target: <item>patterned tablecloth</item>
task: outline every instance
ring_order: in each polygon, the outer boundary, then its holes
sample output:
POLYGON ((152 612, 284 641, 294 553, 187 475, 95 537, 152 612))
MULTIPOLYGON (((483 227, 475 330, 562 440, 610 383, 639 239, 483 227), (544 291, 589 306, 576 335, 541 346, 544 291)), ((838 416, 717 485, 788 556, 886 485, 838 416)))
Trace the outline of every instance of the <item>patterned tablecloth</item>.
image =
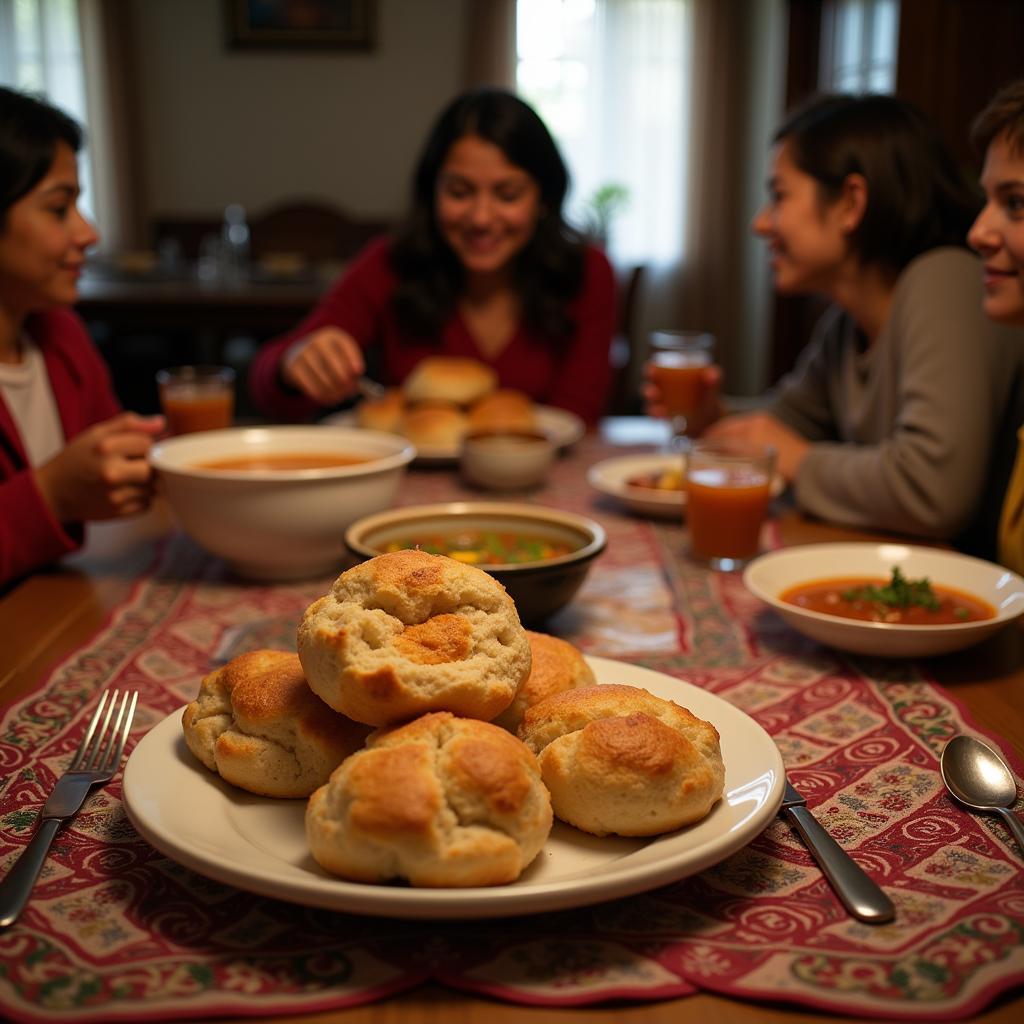
MULTIPOLYGON (((895 923, 871 927, 849 918, 790 828, 778 818, 748 847, 698 875, 649 893, 582 909, 495 921, 416 923, 339 914, 257 897, 203 878, 160 855, 134 832, 120 804, 120 777, 93 795, 72 825, 61 833, 22 920, 0 934, 0 1010, 15 1021, 131 1021, 311 1011, 372 1001, 431 979, 513 1001, 553 1006, 681 996, 703 988, 740 999, 801 1004, 842 1014, 890 1019, 964 1018, 1024 980, 1024 875, 1007 831, 994 818, 967 814, 945 795, 936 756, 949 736, 974 729, 955 699, 909 664, 842 657, 800 638, 754 599, 735 576, 712 574, 687 563, 681 526, 633 518, 595 497, 584 481, 585 465, 607 451, 588 439, 533 499, 587 512, 603 521, 611 540, 577 600, 547 627, 593 654, 618 658, 691 681, 744 709, 777 740, 790 775, 829 830, 883 886, 898 907, 895 923)), ((7 709, 0 723, 0 873, 28 841, 40 806, 80 737, 96 691, 106 685, 139 689, 141 696, 132 742, 196 694, 199 679, 219 654, 270 643, 290 645, 300 613, 330 585, 328 578, 291 586, 252 587, 226 576, 222 566, 176 535, 99 636, 51 671, 28 698, 7 709)), ((416 503, 454 497, 461 487, 447 471, 412 472, 401 500, 416 503)))

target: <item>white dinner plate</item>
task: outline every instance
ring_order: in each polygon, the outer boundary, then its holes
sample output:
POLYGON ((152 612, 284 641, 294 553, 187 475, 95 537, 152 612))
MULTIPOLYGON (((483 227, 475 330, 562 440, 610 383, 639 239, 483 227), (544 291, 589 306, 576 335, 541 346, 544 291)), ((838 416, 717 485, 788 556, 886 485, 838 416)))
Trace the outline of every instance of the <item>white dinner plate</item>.
POLYGON ((895 657, 927 657, 965 648, 982 640, 1024 612, 1024 579, 997 564, 950 551, 902 544, 881 544, 865 542, 802 545, 771 552, 754 559, 744 571, 744 583, 756 596, 770 605, 793 627, 821 643, 854 653, 895 657), (955 588, 982 598, 997 610, 993 619, 943 625, 913 625, 852 620, 812 611, 781 601, 778 596, 792 586, 832 578, 868 577, 889 578, 893 567, 898 565, 907 579, 927 578, 934 584, 955 588))
MULTIPOLYGON (((685 491, 634 486, 628 481, 638 475, 661 472, 671 469, 682 469, 685 457, 681 454, 668 452, 653 452, 608 458, 591 466, 587 475, 588 482, 597 490, 619 501, 632 511, 641 515, 679 519, 684 513, 686 500, 685 491)), ((785 486, 785 480, 777 473, 773 478, 771 492, 773 497, 781 493, 785 486)))
POLYGON ((784 764, 772 739, 757 723, 733 705, 692 685, 657 672, 602 658, 588 658, 599 682, 631 684, 677 702, 713 724, 720 732, 725 768, 725 794, 703 821, 672 833, 648 839, 597 838, 556 821, 546 846, 515 883, 491 887, 430 889, 345 882, 318 867, 307 849, 304 831, 305 801, 261 798, 231 787, 199 763, 184 744, 180 711, 171 714, 139 741, 126 765, 123 783, 124 806, 136 830, 159 851, 196 872, 250 892, 325 909, 401 918, 472 918, 526 914, 595 903, 658 887, 703 870, 746 845, 762 831, 778 811, 782 797, 784 764))
MULTIPOLYGON (((559 449, 569 448, 583 437, 586 429, 584 421, 574 413, 559 408, 542 405, 535 405, 534 410, 539 427, 559 449)), ((416 462, 445 464, 459 460, 460 452, 458 445, 447 445, 431 446, 417 445, 416 462)), ((346 410, 326 416, 321 422, 332 425, 357 426, 354 410, 346 410)))

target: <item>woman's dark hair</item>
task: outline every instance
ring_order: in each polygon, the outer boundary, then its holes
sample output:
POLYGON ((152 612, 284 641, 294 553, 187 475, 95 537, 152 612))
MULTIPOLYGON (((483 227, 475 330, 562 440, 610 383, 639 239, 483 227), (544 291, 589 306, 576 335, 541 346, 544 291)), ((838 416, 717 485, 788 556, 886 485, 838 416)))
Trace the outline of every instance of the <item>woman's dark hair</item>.
POLYGON ((796 167, 816 180, 824 202, 838 199, 848 174, 861 174, 867 183, 867 208, 850 241, 863 264, 879 264, 898 273, 919 254, 942 245, 965 246, 967 233, 981 204, 932 126, 914 107, 890 95, 828 95, 816 98, 793 112, 777 131, 773 141, 786 144, 796 167))
POLYGON ((467 92, 455 98, 437 119, 418 162, 413 179, 411 211, 396 236, 391 261, 399 280, 392 305, 402 326, 420 337, 436 334, 451 311, 463 285, 464 268, 439 231, 435 214, 437 179, 450 147, 463 136, 475 135, 499 147, 511 163, 526 171, 539 186, 541 210, 532 238, 515 257, 514 278, 522 298, 524 321, 554 339, 567 337, 575 326, 565 307, 581 288, 584 264, 582 239, 565 223, 561 210, 570 179, 555 143, 540 117, 524 102, 509 92, 486 88, 467 92))
POLYGON ((9 208, 33 188, 46 175, 54 160, 57 142, 64 141, 76 152, 82 147, 83 132, 76 122, 61 111, 42 100, 18 91, 0 87, 0 229, 4 225, 9 208))
POLYGON ((1011 83, 1001 88, 974 120, 971 130, 971 141, 978 153, 984 155, 991 143, 997 139, 1005 139, 1011 152, 1015 155, 1024 155, 1024 78, 1011 83))

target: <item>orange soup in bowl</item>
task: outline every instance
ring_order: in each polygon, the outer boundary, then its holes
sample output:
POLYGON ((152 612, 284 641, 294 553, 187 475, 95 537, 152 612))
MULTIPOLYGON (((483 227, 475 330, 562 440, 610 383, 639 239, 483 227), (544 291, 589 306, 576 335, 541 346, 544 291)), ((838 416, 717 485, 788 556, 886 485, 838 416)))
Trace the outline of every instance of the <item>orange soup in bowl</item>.
POLYGON ((361 464, 371 461, 367 458, 344 455, 333 455, 321 453, 267 453, 251 454, 201 462, 195 465, 196 469, 213 470, 262 472, 269 471, 287 471, 334 468, 361 464))
POLYGON ((974 595, 949 587, 933 585, 928 579, 907 580, 897 567, 889 579, 858 577, 831 578, 804 583, 788 588, 779 594, 779 600, 807 610, 855 620, 906 625, 946 625, 994 619, 997 611, 991 604, 974 595))

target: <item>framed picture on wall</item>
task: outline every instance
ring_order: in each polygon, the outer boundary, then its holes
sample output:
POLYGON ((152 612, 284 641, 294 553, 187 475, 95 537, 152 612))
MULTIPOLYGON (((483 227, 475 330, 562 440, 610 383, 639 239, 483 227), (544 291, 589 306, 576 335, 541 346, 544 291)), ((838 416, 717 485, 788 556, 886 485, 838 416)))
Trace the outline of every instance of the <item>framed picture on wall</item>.
POLYGON ((234 49, 280 50, 322 48, 327 49, 368 49, 372 47, 375 0, 224 0, 227 14, 227 44, 234 49))

